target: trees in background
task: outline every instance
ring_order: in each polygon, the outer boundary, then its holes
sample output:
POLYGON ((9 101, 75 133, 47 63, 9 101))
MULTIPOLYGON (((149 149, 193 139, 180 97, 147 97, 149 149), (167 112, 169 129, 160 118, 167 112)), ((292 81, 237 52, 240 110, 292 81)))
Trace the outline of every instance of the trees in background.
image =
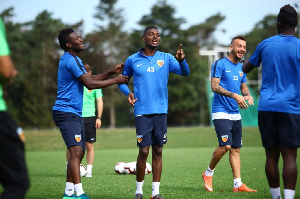
MULTIPOLYGON (((96 12, 94 15, 97 24, 94 32, 88 34, 85 39, 85 43, 87 44, 87 48, 84 52, 82 57, 84 61, 88 62, 95 68, 94 72, 100 73, 111 69, 118 64, 123 63, 128 55, 127 50, 127 33, 122 30, 124 24, 123 11, 122 9, 117 9, 116 6, 117 0, 99 0, 99 4, 96 8, 96 12), (101 60, 97 59, 90 59, 93 57, 102 59, 101 60)), ((116 85, 102 89, 104 96, 104 108, 103 117, 107 119, 104 123, 105 124, 112 128, 115 128, 117 124, 117 113, 117 108, 124 104, 124 98, 116 85)))
POLYGON ((58 45, 56 41, 58 30, 63 27, 63 23, 59 20, 53 19, 50 12, 44 11, 36 16, 35 20, 22 24, 13 24, 10 20, 13 10, 11 8, 4 11, 1 16, 4 20, 6 25, 7 35, 8 40, 12 54, 12 58, 18 73, 14 81, 14 84, 9 85, 6 89, 8 106, 10 111, 13 115, 22 125, 26 126, 43 127, 52 125, 51 112, 49 108, 53 105, 56 88, 57 65, 59 56, 58 51, 58 45))
MULTIPOLYGON (((185 22, 185 18, 175 18, 176 10, 165 0, 160 0, 139 20, 137 28, 133 30, 122 30, 125 20, 122 9, 116 8, 117 0, 99 0, 99 4, 95 9, 95 20, 96 24, 94 32, 86 33, 84 37, 85 49, 80 56, 84 63, 92 64, 94 74, 104 72, 125 61, 127 57, 136 52, 144 45, 141 39, 145 28, 152 25, 157 26, 161 34, 161 43, 158 50, 175 55, 179 45, 182 43, 191 72, 190 76, 185 78, 174 74, 170 74, 169 87, 169 108, 168 121, 169 125, 208 125, 210 120, 205 87, 205 81, 209 73, 207 60, 199 57, 199 48, 205 46, 209 48, 215 45, 216 41, 213 35, 219 24, 226 18, 219 13, 215 14, 201 22, 186 29, 182 29, 181 25, 185 22)), ((59 59, 63 52, 58 44, 57 37, 59 30, 68 27, 75 29, 79 34, 83 34, 82 26, 85 21, 80 21, 73 24, 65 24, 59 19, 53 19, 52 14, 45 10, 38 14, 34 20, 23 24, 12 22, 13 8, 5 9, 0 15, 6 26, 7 36, 15 66, 19 72, 13 83, 5 88, 5 95, 10 113, 25 127, 50 127, 54 125, 51 116, 51 110, 55 100, 57 85, 57 68, 59 59)), ((103 89, 104 101, 103 126, 115 127, 120 126, 134 126, 134 120, 133 107, 128 103, 126 98, 115 85, 103 89)), ((252 31, 246 35, 247 42, 248 58, 260 41, 270 36, 277 34, 276 25, 276 16, 269 15, 255 25, 252 31)), ((258 79, 256 73, 251 73, 250 79, 258 79)), ((132 87, 132 80, 129 86, 132 87)))

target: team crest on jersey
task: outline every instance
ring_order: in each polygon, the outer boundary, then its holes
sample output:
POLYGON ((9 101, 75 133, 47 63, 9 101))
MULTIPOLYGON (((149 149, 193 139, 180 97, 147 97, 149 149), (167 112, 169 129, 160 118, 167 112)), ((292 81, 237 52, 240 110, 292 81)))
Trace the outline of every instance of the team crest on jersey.
POLYGON ((81 140, 81 135, 75 135, 75 140, 78 142, 82 141, 81 140))
POLYGON ((240 76, 242 77, 243 76, 243 72, 241 71, 239 71, 240 76))
POLYGON ((17 135, 18 134, 21 141, 24 142, 25 142, 26 138, 25 140, 25 136, 24 133, 21 127, 18 127, 16 131, 17 131, 17 135))
POLYGON ((144 136, 140 135, 137 135, 137 139, 138 143, 141 143, 142 141, 142 137, 144 136))
POLYGON ((164 64, 164 60, 157 60, 157 63, 161 68, 164 64))
POLYGON ((224 135, 221 137, 223 142, 227 142, 228 139, 228 135, 224 135))

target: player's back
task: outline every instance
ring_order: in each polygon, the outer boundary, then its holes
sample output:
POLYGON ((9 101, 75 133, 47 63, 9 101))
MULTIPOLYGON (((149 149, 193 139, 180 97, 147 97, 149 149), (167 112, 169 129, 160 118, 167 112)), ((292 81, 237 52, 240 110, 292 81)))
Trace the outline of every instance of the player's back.
POLYGON ((300 40, 295 37, 291 35, 277 35, 265 40, 260 44, 262 49, 261 54, 263 77, 262 82, 260 103, 259 106, 259 110, 284 112, 295 113, 300 114, 300 90, 298 84, 300 77, 300 40))

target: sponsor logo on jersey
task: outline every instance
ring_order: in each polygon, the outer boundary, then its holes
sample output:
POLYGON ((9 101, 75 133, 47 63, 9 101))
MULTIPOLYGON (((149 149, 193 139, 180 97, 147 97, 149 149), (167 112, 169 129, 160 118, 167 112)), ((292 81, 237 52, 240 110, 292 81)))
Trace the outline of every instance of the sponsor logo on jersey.
POLYGON ((138 143, 141 143, 142 141, 142 137, 144 136, 140 135, 137 135, 137 139, 138 143))
POLYGON ((164 64, 164 60, 157 60, 157 63, 161 68, 164 64))
POLYGON ((240 76, 242 77, 243 76, 243 72, 241 71, 239 71, 240 76))
POLYGON ((221 137, 223 142, 227 142, 228 139, 228 135, 224 135, 221 137))
POLYGON ((138 67, 144 64, 142 63, 135 66, 138 67))
POLYGON ((90 94, 92 91, 92 90, 88 90, 90 94))
POLYGON ((82 141, 81 140, 81 135, 75 135, 75 140, 78 142, 82 141))

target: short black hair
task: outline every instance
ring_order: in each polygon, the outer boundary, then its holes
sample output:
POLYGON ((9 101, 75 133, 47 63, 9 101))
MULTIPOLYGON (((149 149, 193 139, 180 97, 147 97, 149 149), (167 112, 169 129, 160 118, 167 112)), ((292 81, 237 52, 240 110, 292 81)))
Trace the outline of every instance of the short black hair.
POLYGON ((66 29, 61 30, 59 33, 58 37, 59 43, 62 49, 66 51, 67 50, 66 43, 70 42, 69 41, 69 37, 70 39, 69 35, 73 32, 74 32, 74 30, 70 28, 66 28, 66 29))
POLYGON ((146 28, 143 33, 143 35, 144 37, 147 31, 148 30, 153 28, 157 30, 158 30, 158 28, 154 26, 150 26, 146 28))
POLYGON ((241 35, 239 35, 237 36, 233 38, 232 37, 231 44, 233 44, 233 41, 237 39, 239 39, 245 41, 246 41, 245 37, 241 35))
POLYGON ((279 13, 277 17, 277 21, 280 22, 281 25, 285 27, 290 27, 297 26, 297 13, 295 9, 291 6, 288 4, 281 8, 279 13))

